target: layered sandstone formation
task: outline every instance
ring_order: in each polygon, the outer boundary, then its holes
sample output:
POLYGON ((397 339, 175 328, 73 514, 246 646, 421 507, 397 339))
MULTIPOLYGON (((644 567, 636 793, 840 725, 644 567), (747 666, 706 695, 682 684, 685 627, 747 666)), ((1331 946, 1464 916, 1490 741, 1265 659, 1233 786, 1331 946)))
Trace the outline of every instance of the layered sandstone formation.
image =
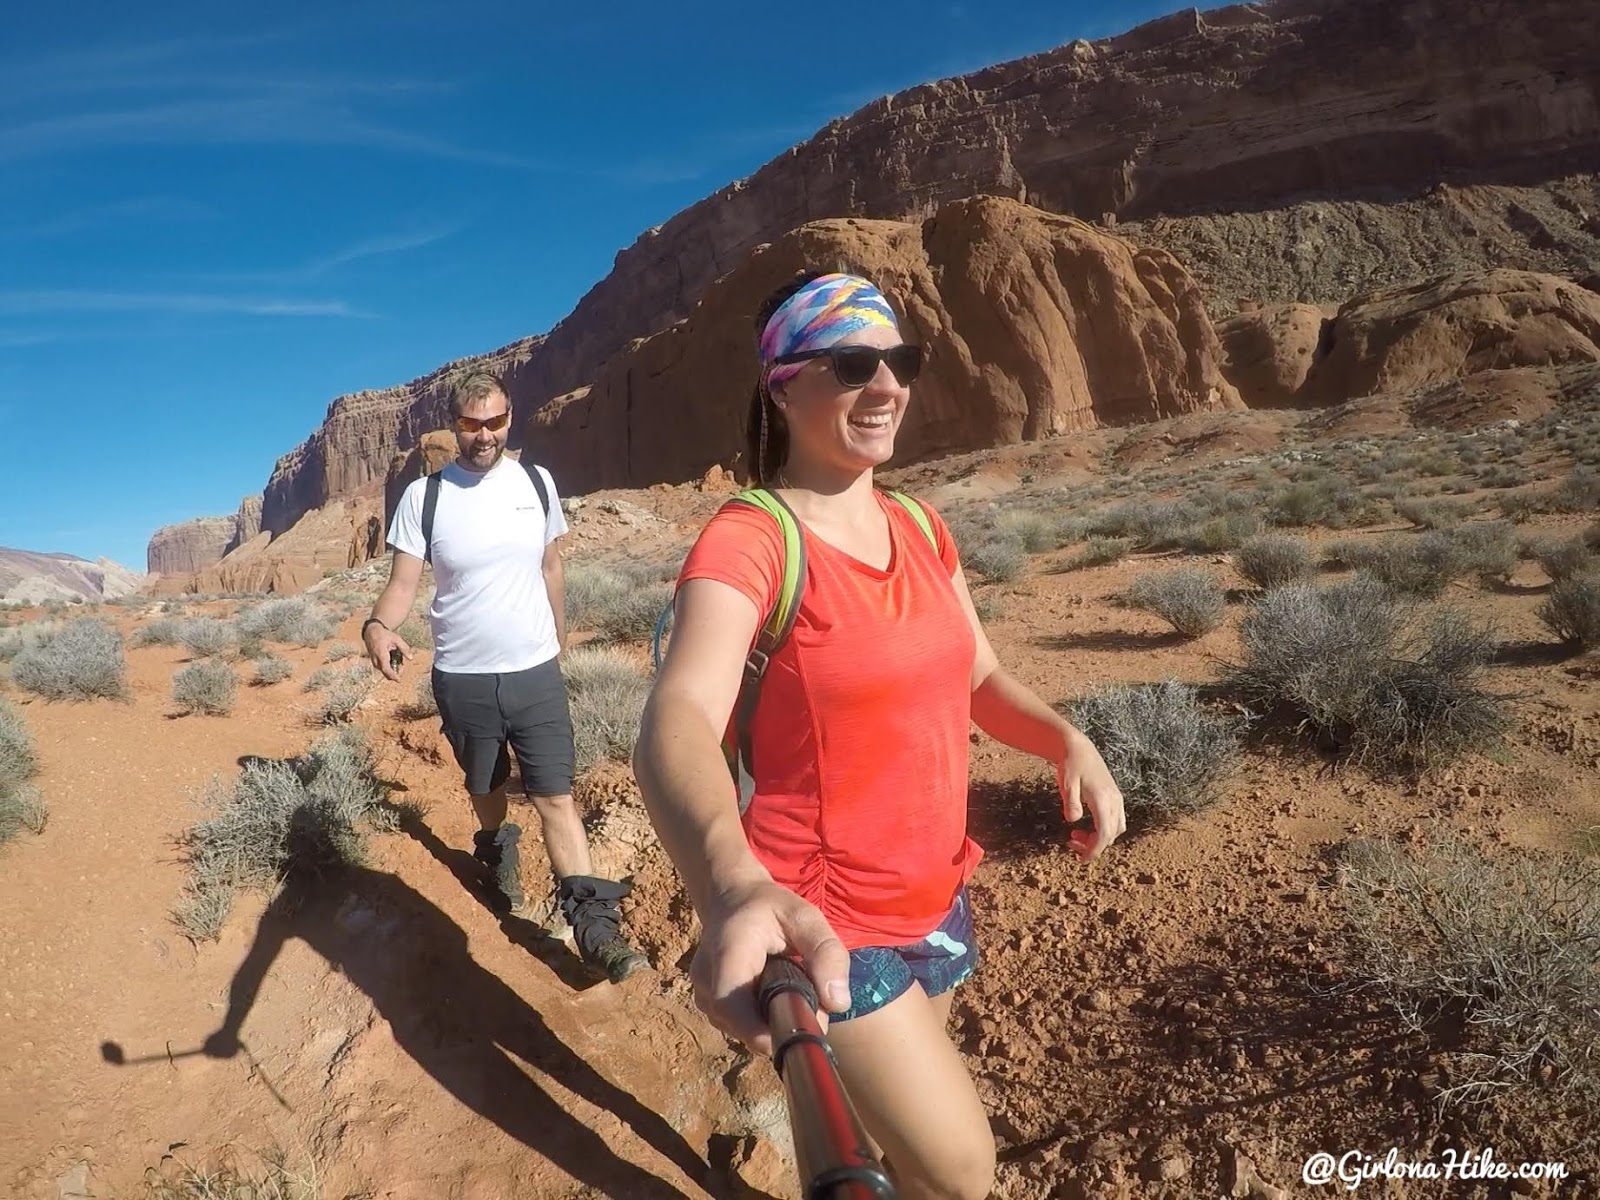
POLYGON ((383 552, 382 497, 370 487, 360 494, 336 500, 306 515, 281 537, 273 538, 264 530, 210 567, 186 577, 160 581, 157 591, 196 593, 206 595, 249 593, 295 593, 303 590, 333 572, 363 563, 383 552))
POLYGON ((1329 318, 1306 306, 1268 308, 1232 319, 1221 326, 1229 376, 1252 407, 1320 407, 1379 393, 1400 392, 1490 372, 1600 361, 1600 295, 1561 278, 1529 272, 1501 270, 1457 274, 1421 283, 1390 288, 1352 299, 1329 318))
POLYGON ((435 430, 423 435, 419 443, 407 452, 396 455, 391 462, 385 481, 383 519, 386 534, 397 504, 406 487, 415 480, 436 472, 458 455, 458 444, 454 433, 449 430, 435 430))
POLYGON ((451 388, 467 373, 481 367, 495 371, 506 381, 516 416, 514 429, 536 403, 528 371, 541 338, 529 337, 490 353, 455 361, 404 385, 342 396, 334 400, 320 428, 305 442, 278 461, 263 494, 260 527, 276 536, 288 530, 304 513, 370 485, 384 483, 394 456, 414 446, 424 432, 438 428, 445 421, 451 388))
POLYGON ((0 547, 0 601, 21 604, 32 604, 50 601, 97 601, 117 598, 135 592, 144 582, 143 576, 109 559, 88 560, 61 553, 44 553, 0 547))
MULTIPOLYGON (((986 192, 1106 223, 1238 210, 1253 214, 1314 196, 1388 203, 1447 182, 1533 183, 1600 166, 1600 27, 1587 0, 1283 0, 1173 15, 1100 43, 1084 42, 882 98, 654 228, 618 255, 614 267, 550 333, 484 356, 509 371, 519 422, 538 405, 596 382, 608 358, 689 314, 713 280, 736 267, 752 249, 807 221, 848 216, 919 220, 952 200, 986 192)), ((262 527, 279 534, 309 509, 386 476, 390 461, 437 422, 442 389, 470 359, 406 385, 337 399, 318 433, 280 461, 266 488, 262 527)), ((1338 266, 1338 240, 1321 237, 1314 223, 1282 232, 1262 226, 1256 261, 1241 270, 1217 263, 1233 294, 1273 299, 1250 286, 1256 264, 1293 260, 1298 277, 1329 282, 1295 299, 1339 302, 1374 280, 1338 266)), ((1578 207, 1556 219, 1511 203, 1497 218, 1549 253, 1581 258, 1596 232, 1593 213, 1578 207)), ((1471 246, 1488 236, 1468 211, 1456 222, 1417 233, 1418 259, 1440 261, 1427 236, 1471 246)), ((1355 240, 1364 223, 1353 217, 1344 233, 1355 240)))
POLYGON ((237 526, 235 517, 203 517, 162 527, 152 535, 147 548, 147 570, 152 574, 167 576, 191 574, 216 564, 230 548, 237 526))
POLYGON ((235 517, 235 530, 225 553, 230 552, 254 539, 261 532, 261 519, 263 500, 261 495, 251 495, 242 498, 240 505, 235 517))
POLYGON ((998 198, 956 201, 921 223, 855 220, 813 222, 762 248, 711 287, 691 317, 613 357, 590 387, 562 398, 533 415, 523 441, 567 493, 698 479, 713 467, 734 465, 742 449, 745 415, 757 369, 751 320, 765 294, 810 263, 861 270, 879 282, 903 317, 904 334, 928 348, 933 365, 919 382, 897 441, 897 461, 1090 428, 1242 406, 1220 369, 1221 350, 1193 278, 1166 252, 1137 247, 1085 223, 998 198))

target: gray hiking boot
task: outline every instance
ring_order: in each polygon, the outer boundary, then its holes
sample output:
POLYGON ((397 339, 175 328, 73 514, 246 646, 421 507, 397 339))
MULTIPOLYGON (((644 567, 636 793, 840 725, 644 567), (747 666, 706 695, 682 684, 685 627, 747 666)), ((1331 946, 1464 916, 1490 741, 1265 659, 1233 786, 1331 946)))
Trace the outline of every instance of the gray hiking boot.
POLYGON ((497 831, 482 830, 475 832, 473 857, 484 867, 490 884, 513 912, 522 910, 525 900, 520 877, 520 858, 517 844, 521 831, 519 826, 513 823, 505 823, 497 831))
POLYGON ((557 895, 561 910, 573 930, 575 943, 583 960, 606 974, 612 983, 619 983, 639 969, 649 965, 646 956, 631 947, 621 932, 621 914, 619 901, 629 893, 631 885, 588 876, 570 876, 560 881, 557 895))

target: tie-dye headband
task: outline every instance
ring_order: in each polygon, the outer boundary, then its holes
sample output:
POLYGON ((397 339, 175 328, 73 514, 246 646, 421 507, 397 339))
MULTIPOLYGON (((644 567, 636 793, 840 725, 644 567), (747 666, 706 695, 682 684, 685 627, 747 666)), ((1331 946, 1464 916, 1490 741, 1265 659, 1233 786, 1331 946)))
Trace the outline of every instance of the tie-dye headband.
POLYGON ((758 342, 762 366, 771 368, 767 377, 769 388, 801 371, 803 364, 770 365, 777 359, 789 354, 832 346, 850 334, 870 326, 884 326, 898 330, 898 320, 884 295, 869 281, 847 274, 828 274, 808 282, 778 308, 768 321, 758 342))

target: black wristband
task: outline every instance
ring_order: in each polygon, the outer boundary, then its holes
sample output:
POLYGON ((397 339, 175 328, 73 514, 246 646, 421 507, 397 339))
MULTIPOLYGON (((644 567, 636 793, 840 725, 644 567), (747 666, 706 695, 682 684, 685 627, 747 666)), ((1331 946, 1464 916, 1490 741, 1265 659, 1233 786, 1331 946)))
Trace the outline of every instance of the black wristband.
POLYGON ((381 620, 374 616, 371 616, 363 622, 360 632, 360 636, 364 639, 368 627, 373 624, 377 624, 388 630, 388 628, 381 620))

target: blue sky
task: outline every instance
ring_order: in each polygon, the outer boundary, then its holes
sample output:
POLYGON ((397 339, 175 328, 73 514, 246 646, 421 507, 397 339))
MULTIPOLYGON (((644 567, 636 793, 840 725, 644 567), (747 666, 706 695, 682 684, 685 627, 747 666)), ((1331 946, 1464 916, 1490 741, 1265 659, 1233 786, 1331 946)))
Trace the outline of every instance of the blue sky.
POLYGON ((0 545, 115 559, 142 571, 148 535, 164 523, 232 512, 243 495, 262 489, 276 459, 312 432, 337 394, 405 382, 444 362, 550 328, 640 233, 878 96, 1082 38, 1107 36, 1184 5, 1165 2, 861 5, 827 26, 828 9, 742 3, 548 5, 354 0, 333 5, 95 4, 12 5, 0 45, 0 412, 12 449, 0 481, 0 545))

